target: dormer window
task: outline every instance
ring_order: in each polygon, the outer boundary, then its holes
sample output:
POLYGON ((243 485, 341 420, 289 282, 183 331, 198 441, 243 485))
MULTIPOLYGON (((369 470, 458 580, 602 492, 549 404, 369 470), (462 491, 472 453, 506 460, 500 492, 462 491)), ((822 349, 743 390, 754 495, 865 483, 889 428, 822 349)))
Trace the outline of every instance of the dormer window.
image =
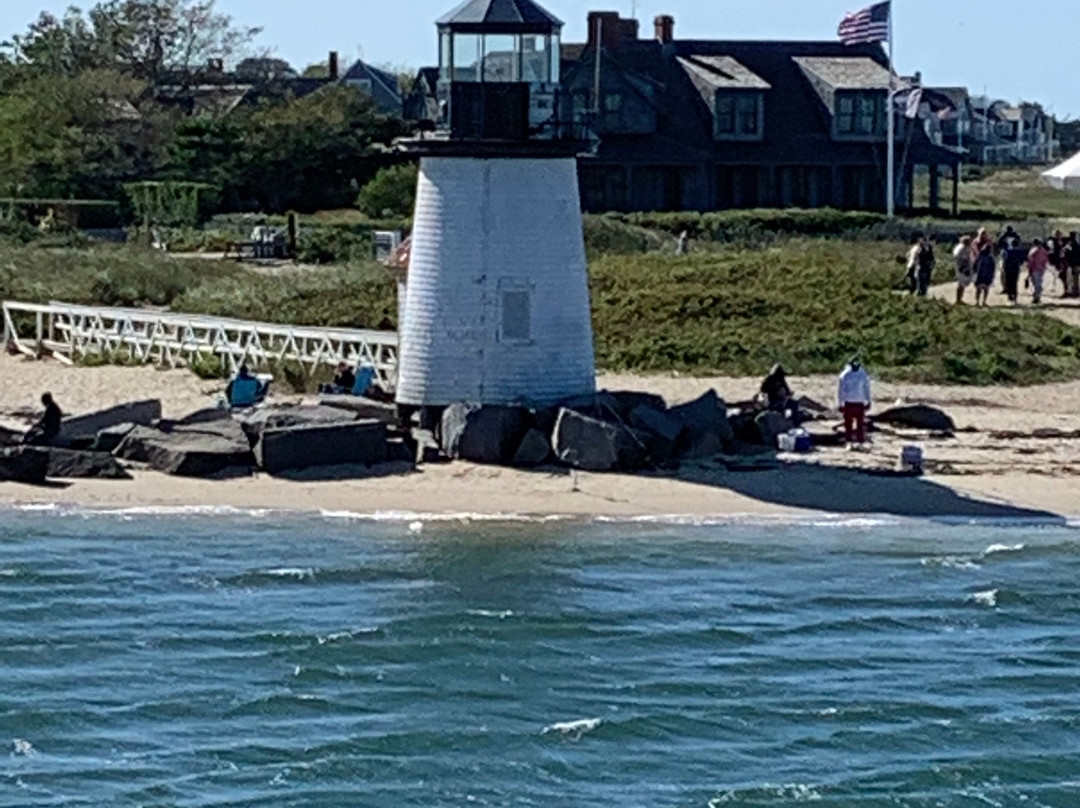
POLYGON ((858 92, 838 92, 836 96, 835 131, 836 136, 842 138, 860 138, 875 139, 885 135, 887 124, 885 109, 885 93, 874 91, 860 91, 858 92))
POLYGON ((759 140, 763 139, 764 119, 764 97, 762 93, 751 91, 734 91, 720 90, 716 92, 715 113, 715 138, 719 140, 759 140))

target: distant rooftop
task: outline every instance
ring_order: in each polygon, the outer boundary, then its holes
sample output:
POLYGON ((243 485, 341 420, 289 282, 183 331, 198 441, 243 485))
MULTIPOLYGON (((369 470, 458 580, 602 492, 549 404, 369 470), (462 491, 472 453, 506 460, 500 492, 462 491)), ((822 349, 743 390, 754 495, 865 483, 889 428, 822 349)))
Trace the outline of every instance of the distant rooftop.
POLYGON ((679 57, 679 62, 697 83, 702 82, 715 89, 745 89, 766 90, 771 89, 771 85, 731 56, 692 55, 685 57, 679 57))

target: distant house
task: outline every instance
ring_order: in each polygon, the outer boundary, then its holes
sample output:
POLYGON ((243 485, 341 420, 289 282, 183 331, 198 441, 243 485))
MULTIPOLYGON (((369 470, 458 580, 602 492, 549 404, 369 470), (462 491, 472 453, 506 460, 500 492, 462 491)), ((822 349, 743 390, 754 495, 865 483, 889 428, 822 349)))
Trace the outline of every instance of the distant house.
POLYGON ((973 117, 970 149, 978 162, 986 164, 1036 164, 1049 162, 1058 150, 1054 138, 1054 121, 1039 104, 1025 102, 1015 105, 983 96, 972 98, 973 117))
MULTIPOLYGON (((562 90, 569 115, 595 136, 595 149, 580 161, 582 204, 589 211, 698 210, 762 207, 829 207, 876 210, 885 208, 888 62, 882 48, 872 45, 849 47, 836 42, 769 42, 678 40, 672 17, 657 17, 654 38, 640 39, 637 21, 621 19, 617 13, 591 12, 587 43, 563 45, 562 90)), ((931 177, 932 206, 941 204, 940 176, 946 169, 956 181, 963 152, 932 141, 922 122, 897 115, 897 196, 900 207, 912 206, 915 167, 926 167, 931 177)))
POLYGON ((344 75, 340 75, 338 54, 331 51, 325 77, 300 76, 293 72, 280 69, 276 71, 253 71, 252 59, 242 63, 236 71, 226 71, 218 60, 192 75, 183 74, 167 77, 159 86, 157 99, 192 116, 224 117, 242 106, 248 106, 269 100, 279 100, 287 97, 302 98, 333 85, 353 87, 370 94, 377 110, 385 114, 400 116, 403 111, 403 99, 396 76, 360 61, 355 62, 344 75))
POLYGON ((387 114, 400 116, 403 111, 404 98, 399 85, 397 76, 358 60, 349 69, 340 79, 339 83, 346 86, 356 87, 370 94, 378 111, 387 114))

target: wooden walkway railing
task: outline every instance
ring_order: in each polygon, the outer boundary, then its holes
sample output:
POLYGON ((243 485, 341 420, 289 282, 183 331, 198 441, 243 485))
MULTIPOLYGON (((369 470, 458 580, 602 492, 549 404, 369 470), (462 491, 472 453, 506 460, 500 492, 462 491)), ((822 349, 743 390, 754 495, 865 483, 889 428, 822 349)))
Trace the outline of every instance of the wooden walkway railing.
POLYGON ((3 301, 3 345, 30 356, 48 354, 68 363, 90 355, 120 356, 173 368, 187 365, 197 357, 217 357, 232 374, 244 363, 254 369, 265 369, 276 363, 294 362, 310 374, 322 367, 334 368, 341 362, 372 365, 383 388, 391 390, 397 385, 398 336, 391 332, 290 326, 149 310, 83 306, 55 302, 44 305, 3 301))

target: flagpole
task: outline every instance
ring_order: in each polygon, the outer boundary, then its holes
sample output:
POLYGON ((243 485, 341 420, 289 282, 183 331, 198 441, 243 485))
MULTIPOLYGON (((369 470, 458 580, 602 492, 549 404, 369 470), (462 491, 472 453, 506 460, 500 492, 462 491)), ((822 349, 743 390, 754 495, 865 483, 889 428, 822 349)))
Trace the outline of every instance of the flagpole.
POLYGON ((894 74, 894 37, 893 14, 893 1, 889 5, 889 20, 888 24, 889 38, 889 74, 887 98, 887 201, 887 215, 890 219, 895 217, 896 198, 895 189, 895 116, 894 101, 895 97, 894 74))

